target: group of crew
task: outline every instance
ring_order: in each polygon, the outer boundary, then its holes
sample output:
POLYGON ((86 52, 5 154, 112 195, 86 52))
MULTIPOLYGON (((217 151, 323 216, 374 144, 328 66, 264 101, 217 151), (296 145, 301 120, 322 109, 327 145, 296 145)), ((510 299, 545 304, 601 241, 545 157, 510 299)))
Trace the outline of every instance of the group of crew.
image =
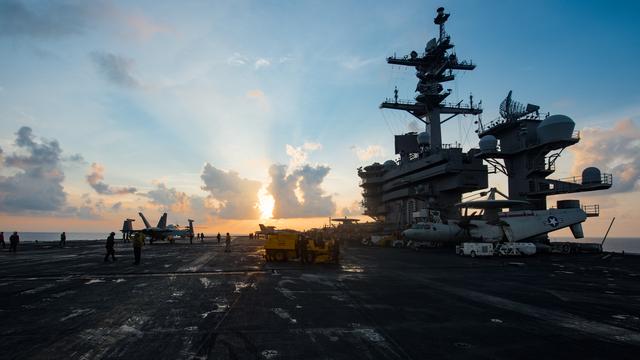
MULTIPOLYGON (((146 236, 141 232, 136 232, 131 239, 134 253, 134 264, 136 265, 140 264, 141 255, 141 251, 145 241, 146 236)), ((108 258, 111 257, 112 261, 116 261, 115 254, 115 233, 111 232, 106 240, 106 253, 104 258, 104 262, 109 262, 108 258)), ((10 245, 10 252, 16 252, 19 241, 19 236, 17 232, 15 232, 9 237, 10 245)), ((227 231, 225 241, 225 252, 231 252, 231 236, 227 231)), ((60 235, 59 247, 66 247, 66 232, 62 232, 60 235)), ((4 236, 4 232, 0 232, 0 244, 4 250, 6 247, 4 236)), ((203 243, 205 237, 204 233, 199 233, 195 235, 203 243)), ((219 232, 216 237, 218 245, 220 244, 222 235, 219 232)), ((192 244, 193 235, 189 237, 192 244)))
MULTIPOLYGON (((19 243, 19 236, 18 234, 15 230, 12 235, 9 238, 10 246, 9 250, 11 251, 9 252, 15 252, 17 251, 17 247, 19 243)), ((7 247, 6 246, 4 238, 4 233, 0 231, 0 243, 3 249, 7 247)))

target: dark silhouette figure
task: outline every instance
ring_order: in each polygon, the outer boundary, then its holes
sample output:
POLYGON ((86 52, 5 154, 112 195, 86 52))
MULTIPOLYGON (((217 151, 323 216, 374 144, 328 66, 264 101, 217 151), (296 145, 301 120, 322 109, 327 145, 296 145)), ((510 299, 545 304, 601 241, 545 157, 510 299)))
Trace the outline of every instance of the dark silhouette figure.
POLYGON ((205 238, 204 233, 201 233, 200 236, 201 243, 205 242, 204 241, 204 236, 205 238))
POLYGON ((4 237, 4 233, 2 232, 0 232, 0 242, 3 249, 6 247, 4 237))
POLYGON ((14 231, 14 232, 10 237, 10 252, 14 252, 14 254, 17 250, 17 247, 19 243, 19 237, 18 233, 14 231))
POLYGON ((189 237, 190 241, 190 244, 193 244, 194 235, 192 232, 189 237))
POLYGON ((139 232, 137 233, 136 233, 133 240, 132 241, 134 253, 134 265, 136 265, 140 264, 142 246, 144 245, 144 241, 145 235, 140 232, 139 232))
POLYGON ((115 254, 115 248, 114 250, 115 242, 115 233, 111 232, 109 236, 107 237, 106 246, 106 254, 104 258, 104 262, 108 262, 108 257, 111 256, 113 261, 116 261, 115 254))
POLYGON ((300 253, 301 263, 306 263, 307 261, 308 252, 307 248, 308 246, 307 239, 303 237, 301 238, 300 239, 300 253))
POLYGON ((226 233, 225 252, 230 252, 231 241, 231 237, 229 233, 228 232, 226 233))
POLYGON ((221 235, 219 232, 217 235, 217 243, 220 244, 221 239, 221 235))
POLYGON ((64 247, 66 244, 66 232, 62 232, 60 235, 60 238, 59 247, 64 247))

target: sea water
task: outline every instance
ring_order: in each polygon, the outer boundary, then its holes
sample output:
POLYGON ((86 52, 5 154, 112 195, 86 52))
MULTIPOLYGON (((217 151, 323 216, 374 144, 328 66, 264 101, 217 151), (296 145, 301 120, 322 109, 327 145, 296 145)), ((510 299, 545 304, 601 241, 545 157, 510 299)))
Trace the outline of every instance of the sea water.
MULTIPOLYGON (((610 252, 616 252, 635 253, 640 254, 640 238, 626 237, 610 237, 605 240, 603 246, 603 250, 610 252)), ((581 239, 568 238, 564 237, 558 238, 552 238, 551 241, 563 241, 586 243, 602 243, 603 238, 596 238, 588 237, 581 239)))
MULTIPOLYGON (((18 232, 21 241, 27 242, 44 241, 59 241, 61 232, 18 232)), ((109 234, 108 232, 103 233, 89 232, 66 232, 66 241, 81 240, 105 240, 109 234)), ((14 232, 9 232, 5 231, 4 234, 5 242, 8 243, 10 235, 14 232)), ((115 238, 121 237, 121 234, 117 234, 115 238)))

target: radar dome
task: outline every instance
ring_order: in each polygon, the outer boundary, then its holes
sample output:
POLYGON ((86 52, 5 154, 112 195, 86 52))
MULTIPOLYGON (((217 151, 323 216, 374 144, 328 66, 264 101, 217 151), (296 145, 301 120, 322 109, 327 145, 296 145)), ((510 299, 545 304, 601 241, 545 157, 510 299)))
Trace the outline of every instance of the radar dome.
POLYGON ((497 140, 495 136, 491 135, 485 135, 480 139, 479 143, 479 147, 482 152, 496 152, 497 150, 497 140))
POLYGON ((424 131, 425 132, 420 132, 417 136, 417 141, 419 145, 424 146, 429 145, 430 143, 430 135, 428 132, 424 131))
POLYGON ((391 168, 396 166, 397 165, 395 161, 391 160, 386 160, 388 161, 385 161, 383 165, 384 165, 385 168, 391 168))
POLYGON ((541 122, 537 129, 537 133, 540 143, 546 143, 555 141, 570 140, 572 136, 575 126, 575 124, 573 120, 567 116, 563 115, 551 115, 541 122))
POLYGON ((582 175, 582 184, 600 184, 602 180, 601 179, 601 172, 598 168, 594 167, 588 167, 583 170, 582 175))

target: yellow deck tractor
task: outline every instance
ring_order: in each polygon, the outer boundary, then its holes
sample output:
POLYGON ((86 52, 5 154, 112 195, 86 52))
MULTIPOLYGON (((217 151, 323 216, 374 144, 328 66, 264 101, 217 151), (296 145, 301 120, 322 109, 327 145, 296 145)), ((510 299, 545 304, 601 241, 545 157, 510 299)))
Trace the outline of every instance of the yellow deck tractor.
POLYGON ((314 238, 303 233, 291 232, 276 232, 267 235, 264 247, 265 249, 265 256, 267 261, 280 261, 299 260, 304 263, 319 263, 338 262, 339 254, 339 245, 335 240, 331 239, 326 240, 314 238))

